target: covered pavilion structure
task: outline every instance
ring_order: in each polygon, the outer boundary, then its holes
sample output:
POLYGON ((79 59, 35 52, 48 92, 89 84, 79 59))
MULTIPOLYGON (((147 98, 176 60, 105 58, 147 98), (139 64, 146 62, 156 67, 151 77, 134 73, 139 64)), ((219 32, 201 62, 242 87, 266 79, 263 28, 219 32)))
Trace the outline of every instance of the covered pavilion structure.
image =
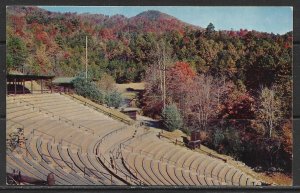
POLYGON ((52 81, 54 77, 55 76, 47 75, 33 75, 15 74, 7 74, 7 94, 23 94, 37 92, 43 93, 47 91, 48 92, 50 91, 52 94, 52 81), (40 86, 40 89, 33 89, 33 81, 39 82, 40 86), (25 82, 27 82, 30 81, 30 91, 29 89, 25 87, 25 82), (50 89, 47 89, 45 85, 47 82, 50 87, 50 89))

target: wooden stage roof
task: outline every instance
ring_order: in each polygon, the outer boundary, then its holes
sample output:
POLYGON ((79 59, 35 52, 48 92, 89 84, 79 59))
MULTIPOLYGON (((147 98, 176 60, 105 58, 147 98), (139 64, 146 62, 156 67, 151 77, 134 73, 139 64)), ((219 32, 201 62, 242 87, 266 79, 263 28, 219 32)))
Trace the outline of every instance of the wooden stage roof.
POLYGON ((54 78, 54 76, 48 75, 31 75, 15 74, 7 74, 7 81, 10 82, 16 81, 19 82, 23 81, 38 80, 49 80, 54 78))

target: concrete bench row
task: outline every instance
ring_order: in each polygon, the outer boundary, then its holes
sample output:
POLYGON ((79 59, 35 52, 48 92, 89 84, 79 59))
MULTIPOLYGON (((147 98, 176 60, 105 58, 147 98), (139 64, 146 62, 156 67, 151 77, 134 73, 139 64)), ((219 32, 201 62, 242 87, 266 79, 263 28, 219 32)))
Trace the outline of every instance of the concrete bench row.
POLYGON ((141 172, 140 175, 149 184, 163 183, 165 185, 172 185, 174 183, 177 185, 240 185, 259 185, 259 182, 232 166, 220 160, 195 152, 182 147, 175 146, 174 144, 163 142, 159 140, 154 141, 152 140, 144 140, 142 141, 138 141, 128 146, 123 151, 124 155, 129 158, 128 162, 132 164, 132 167, 135 167, 138 172, 150 167, 145 167, 143 164, 153 165, 152 170, 156 168, 163 167, 165 163, 167 166, 166 170, 168 175, 163 175, 164 179, 160 176, 155 177, 153 174, 158 174, 163 172, 161 171, 155 171, 151 176, 151 169, 147 176, 141 172), (200 176, 203 179, 196 181, 194 175, 200 176))
POLYGON ((126 125, 99 112, 85 106, 59 94, 47 94, 45 95, 31 95, 11 96, 7 97, 8 111, 8 120, 7 128, 17 127, 14 122, 22 124, 28 137, 26 144, 29 156, 20 156, 13 153, 11 157, 11 166, 17 166, 30 174, 41 178, 51 171, 58 176, 58 184, 103 184, 107 185, 116 184, 120 185, 124 184, 124 180, 131 184, 138 183, 132 179, 136 178, 145 184, 152 185, 257 185, 259 182, 236 168, 222 161, 158 139, 154 134, 135 140, 135 128, 121 129, 126 125))
MULTIPOLYGON (((26 169, 18 165, 18 168, 27 171, 33 172, 41 178, 45 179, 46 174, 52 172, 58 176, 57 183, 66 185, 71 184, 100 184, 98 185, 125 184, 112 176, 99 162, 93 151, 89 149, 93 142, 101 136, 123 125, 123 123, 120 123, 96 111, 90 110, 79 103, 77 107, 75 102, 65 103, 59 103, 70 110, 63 114, 68 118, 73 118, 86 126, 92 127, 97 131, 93 135, 65 122, 65 121, 44 113, 36 108, 31 108, 32 105, 26 105, 26 100, 35 107, 44 103, 52 101, 51 104, 56 105, 53 101, 61 100, 62 96, 48 95, 29 97, 26 96, 14 99, 10 96, 8 102, 9 110, 8 117, 12 120, 7 126, 9 128, 15 125, 11 122, 18 122, 25 126, 25 133, 28 138, 26 144, 28 156, 24 155, 20 156, 15 153, 13 163, 9 163, 16 165, 15 160, 19 163, 25 165, 26 169), (92 121, 86 120, 81 122, 82 116, 86 114, 91 117, 92 121), (38 100, 40 101, 36 104, 30 99, 38 100), (72 114, 76 108, 78 114, 72 114), (49 96, 51 99, 43 100, 49 96), (19 103, 15 101, 23 100, 19 103)), ((62 107, 52 108, 52 105, 47 105, 48 111, 51 107, 54 114, 59 114, 62 107)), ((64 101, 70 101, 70 98, 64 101)))

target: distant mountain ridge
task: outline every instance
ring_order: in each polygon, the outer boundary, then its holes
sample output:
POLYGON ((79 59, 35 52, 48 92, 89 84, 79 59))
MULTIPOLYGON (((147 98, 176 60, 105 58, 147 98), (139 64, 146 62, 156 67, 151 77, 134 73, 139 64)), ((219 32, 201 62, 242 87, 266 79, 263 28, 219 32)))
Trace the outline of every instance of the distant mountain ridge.
POLYGON ((132 17, 127 17, 123 15, 119 14, 109 16, 102 14, 98 14, 82 13, 82 14, 67 12, 68 13, 54 12, 48 11, 44 9, 37 7, 23 7, 16 6, 12 7, 7 8, 8 13, 21 15, 25 14, 25 16, 33 13, 42 15, 48 16, 49 18, 62 17, 67 17, 65 18, 73 17, 81 20, 85 20, 91 22, 92 24, 99 25, 100 28, 106 28, 110 29, 114 31, 128 29, 133 30, 139 32, 147 32, 162 33, 174 30, 182 32, 185 28, 196 29, 203 29, 203 28, 184 22, 180 20, 175 17, 159 11, 155 10, 150 10, 142 12, 132 17))
POLYGON ((203 29, 203 28, 184 22, 180 20, 175 17, 159 11, 153 10, 148 10, 150 11, 145 11, 129 19, 131 24, 137 23, 138 24, 144 24, 152 26, 152 30, 156 29, 155 28, 155 25, 164 31, 177 30, 184 30, 184 28, 197 29, 203 29))

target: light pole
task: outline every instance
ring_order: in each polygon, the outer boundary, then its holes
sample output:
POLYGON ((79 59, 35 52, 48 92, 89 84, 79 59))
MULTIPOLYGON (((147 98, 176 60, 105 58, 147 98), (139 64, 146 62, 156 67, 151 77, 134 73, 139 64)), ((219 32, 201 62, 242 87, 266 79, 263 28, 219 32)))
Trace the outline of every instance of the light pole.
POLYGON ((85 66, 85 77, 87 81, 87 68, 88 60, 87 53, 88 55, 87 51, 87 47, 88 43, 87 42, 87 35, 86 38, 86 56, 85 60, 86 58, 85 63, 86 63, 85 66))

